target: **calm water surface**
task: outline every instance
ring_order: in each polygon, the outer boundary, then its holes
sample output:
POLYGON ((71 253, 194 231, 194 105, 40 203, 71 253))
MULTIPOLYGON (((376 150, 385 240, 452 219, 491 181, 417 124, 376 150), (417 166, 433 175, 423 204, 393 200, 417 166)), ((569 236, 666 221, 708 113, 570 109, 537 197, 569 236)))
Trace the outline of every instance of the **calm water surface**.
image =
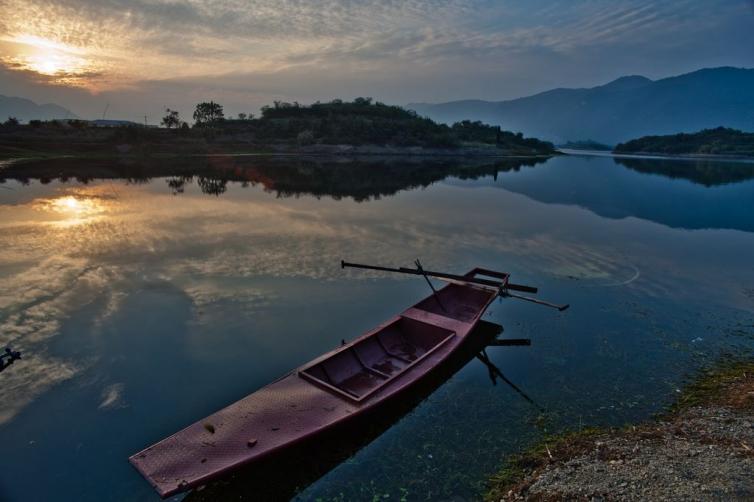
POLYGON ((130 454, 245 395, 348 338, 352 338, 428 294, 423 280, 341 271, 340 259, 408 266, 419 256, 427 268, 462 272, 476 265, 510 271, 515 282, 539 286, 543 298, 572 303, 564 314, 511 300, 494 303, 485 319, 505 325, 505 337, 532 339, 532 347, 492 347, 487 352, 498 367, 546 412, 542 413, 503 384, 491 385, 485 366, 474 360, 385 433, 299 494, 300 500, 474 499, 505 457, 550 432, 645 419, 671 401, 686 377, 724 353, 747 354, 754 345, 754 165, 568 156, 527 163, 372 161, 358 163, 221 157, 190 161, 117 162, 68 160, 6 165, 0 176, 0 343, 23 351, 25 357, 0 375, 0 500, 159 500, 126 460, 130 454))

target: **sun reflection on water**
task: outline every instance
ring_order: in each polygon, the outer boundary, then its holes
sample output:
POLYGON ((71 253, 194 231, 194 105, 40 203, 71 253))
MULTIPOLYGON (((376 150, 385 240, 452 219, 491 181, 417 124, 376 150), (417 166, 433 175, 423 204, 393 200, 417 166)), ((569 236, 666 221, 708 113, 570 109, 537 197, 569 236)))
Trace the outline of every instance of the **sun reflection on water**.
POLYGON ((67 226, 73 226, 88 222, 100 216, 107 211, 107 205, 103 200, 95 197, 90 197, 79 195, 67 195, 59 197, 40 201, 35 207, 49 213, 54 213, 63 218, 54 222, 57 224, 67 226))

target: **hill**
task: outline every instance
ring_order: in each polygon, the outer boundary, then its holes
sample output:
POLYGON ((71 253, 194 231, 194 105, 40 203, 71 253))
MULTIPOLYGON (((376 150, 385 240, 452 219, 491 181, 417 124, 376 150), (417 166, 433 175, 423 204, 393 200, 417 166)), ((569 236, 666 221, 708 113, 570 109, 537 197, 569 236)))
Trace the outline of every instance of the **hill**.
POLYGON ((738 156, 754 156, 754 133, 747 133, 729 128, 719 127, 714 129, 707 129, 691 134, 684 133, 660 136, 646 136, 616 145, 614 152, 620 153, 662 154, 671 155, 715 155, 738 156))
POLYGON ((589 139, 608 144, 614 144, 645 135, 655 135, 696 131, 721 125, 754 132, 754 69, 722 67, 701 70, 686 74, 654 81, 640 76, 626 76, 599 87, 574 89, 555 89, 527 97, 501 102, 470 100, 436 104, 416 103, 407 106, 420 114, 441 122, 450 123, 464 119, 481 120, 508 129, 559 143, 589 139))
POLYGON ((224 121, 213 125, 226 134, 250 133, 258 141, 267 143, 286 142, 301 145, 374 145, 400 147, 448 148, 473 147, 493 147, 512 154, 530 154, 553 153, 554 148, 552 144, 503 130, 498 126, 490 126, 478 121, 462 121, 451 125, 439 124, 428 118, 418 116, 414 111, 373 101, 371 98, 358 98, 351 103, 338 100, 306 106, 295 103, 275 102, 272 107, 263 107, 261 119, 224 121))
POLYGON ((69 110, 56 104, 44 104, 40 105, 30 100, 17 97, 11 97, 0 95, 0 122, 4 121, 9 117, 14 117, 23 122, 27 122, 31 120, 73 119, 79 118, 69 110))
POLYGON ((553 144, 478 122, 465 121, 451 125, 440 124, 399 107, 372 102, 371 98, 358 98, 352 102, 335 101, 304 106, 297 103, 275 102, 273 106, 263 108, 260 118, 228 120, 223 118, 222 107, 216 103, 200 103, 196 108, 211 107, 213 111, 212 119, 200 120, 192 127, 176 118, 176 129, 150 128, 139 125, 112 127, 97 127, 105 124, 77 120, 40 122, 35 120, 28 125, 0 125, 0 156, 27 156, 37 153, 65 154, 152 153, 239 153, 262 152, 275 153, 457 155, 510 156, 551 155, 556 153, 553 144))

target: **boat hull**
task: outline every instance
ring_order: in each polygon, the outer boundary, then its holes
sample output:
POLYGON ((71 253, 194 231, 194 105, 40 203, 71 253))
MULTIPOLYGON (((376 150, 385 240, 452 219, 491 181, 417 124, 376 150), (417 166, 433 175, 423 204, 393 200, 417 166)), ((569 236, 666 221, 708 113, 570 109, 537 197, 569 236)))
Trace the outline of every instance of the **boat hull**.
POLYGON ((314 437, 379 408, 415 385, 458 350, 497 294, 496 290, 472 285, 450 284, 431 296, 352 341, 287 374, 256 392, 132 456, 129 460, 163 498, 205 484, 234 470, 314 437))

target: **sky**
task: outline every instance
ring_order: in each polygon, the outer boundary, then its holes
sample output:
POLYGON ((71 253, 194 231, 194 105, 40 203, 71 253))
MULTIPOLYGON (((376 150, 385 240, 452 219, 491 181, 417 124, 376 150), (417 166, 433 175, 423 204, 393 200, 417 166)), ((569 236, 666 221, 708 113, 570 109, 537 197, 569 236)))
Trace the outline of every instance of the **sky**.
POLYGON ((434 102, 473 98, 499 100, 529 95, 556 87, 591 87, 624 75, 639 74, 655 79, 713 66, 754 67, 754 0, 309 0, 0 0, 0 94, 62 105, 85 118, 118 118, 158 123, 166 107, 177 109, 188 119, 196 102, 212 99, 225 105, 226 115, 254 111, 274 100, 309 102, 366 95, 387 103, 434 102))

